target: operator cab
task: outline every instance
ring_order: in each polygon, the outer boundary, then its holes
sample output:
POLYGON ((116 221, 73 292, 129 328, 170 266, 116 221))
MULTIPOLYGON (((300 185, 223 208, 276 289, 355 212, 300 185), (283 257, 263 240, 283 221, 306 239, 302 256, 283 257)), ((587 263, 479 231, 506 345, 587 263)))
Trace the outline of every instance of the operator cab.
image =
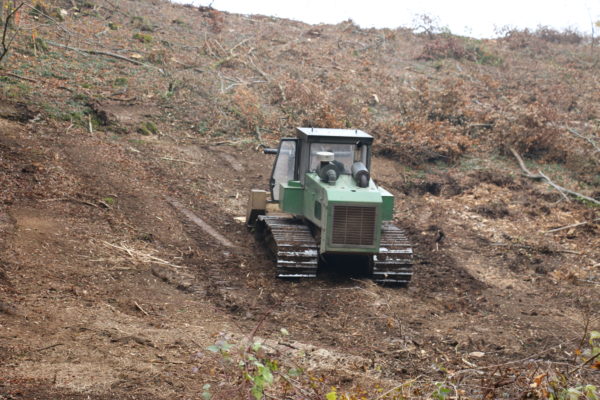
POLYGON ((280 198, 280 184, 284 184, 290 181, 298 181, 303 187, 305 180, 306 173, 313 172, 317 173, 322 181, 334 185, 340 174, 352 175, 356 181, 359 187, 367 187, 370 179, 369 174, 371 155, 372 136, 360 130, 315 128, 297 128, 297 138, 283 138, 280 143, 270 182, 272 199, 278 202, 280 198))

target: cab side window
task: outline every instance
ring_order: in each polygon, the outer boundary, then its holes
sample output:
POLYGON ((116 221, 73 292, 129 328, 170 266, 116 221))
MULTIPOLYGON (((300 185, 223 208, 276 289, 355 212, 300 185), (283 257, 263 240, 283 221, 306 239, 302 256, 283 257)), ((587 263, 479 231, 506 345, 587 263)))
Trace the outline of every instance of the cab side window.
POLYGON ((294 180, 296 163, 297 139, 281 139, 276 161, 273 168, 270 184, 271 188, 272 199, 275 201, 280 201, 280 184, 284 184, 291 180, 294 180))

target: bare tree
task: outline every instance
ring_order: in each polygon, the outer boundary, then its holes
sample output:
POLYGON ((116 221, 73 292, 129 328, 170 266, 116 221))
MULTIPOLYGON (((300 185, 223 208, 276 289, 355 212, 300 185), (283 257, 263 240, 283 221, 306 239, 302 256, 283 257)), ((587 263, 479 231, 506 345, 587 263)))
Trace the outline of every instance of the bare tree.
MULTIPOLYGON (((7 11, 5 20, 3 22, 0 18, 3 27, 2 32, 0 54, 0 63, 6 57, 14 40, 18 33, 18 27, 14 28, 14 32, 11 33, 12 20, 16 14, 25 3, 21 2, 17 7, 11 6, 10 2, 8 5, 9 6, 7 11)), ((0 0, 0 4, 3 9, 5 1, 4 0, 0 0)))

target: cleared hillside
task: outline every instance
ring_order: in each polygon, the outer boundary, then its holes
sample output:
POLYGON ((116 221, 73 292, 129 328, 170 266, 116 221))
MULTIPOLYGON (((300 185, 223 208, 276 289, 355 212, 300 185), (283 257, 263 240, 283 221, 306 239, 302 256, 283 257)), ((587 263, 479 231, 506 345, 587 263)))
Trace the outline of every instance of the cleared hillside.
POLYGON ((542 398, 587 384, 600 385, 597 359, 590 359, 590 332, 600 330, 600 244, 598 207, 585 198, 562 194, 544 182, 525 177, 510 149, 524 158, 526 167, 581 195, 600 199, 600 49, 574 34, 548 31, 508 33, 503 39, 481 41, 433 32, 416 34, 407 29, 363 30, 351 22, 316 26, 268 17, 233 15, 212 9, 171 5, 164 1, 72 1, 27 2, 21 9, 16 37, 0 69, 0 398, 74 399, 95 398, 183 398, 246 399, 258 384, 243 374, 269 380, 249 357, 255 355, 275 378, 263 385, 270 398, 350 398, 542 398), (396 196, 395 221, 409 231, 417 256, 414 281, 408 289, 378 287, 363 276, 328 269, 315 280, 292 282, 276 280, 272 262, 236 217, 244 216, 248 190, 267 187, 273 159, 262 154, 261 146, 274 146, 280 137, 293 135, 296 126, 361 128, 376 137, 373 178, 396 196), (171 206, 174 198, 236 244, 235 250, 223 247, 171 206), (247 347, 247 337, 264 342, 262 349, 247 347))

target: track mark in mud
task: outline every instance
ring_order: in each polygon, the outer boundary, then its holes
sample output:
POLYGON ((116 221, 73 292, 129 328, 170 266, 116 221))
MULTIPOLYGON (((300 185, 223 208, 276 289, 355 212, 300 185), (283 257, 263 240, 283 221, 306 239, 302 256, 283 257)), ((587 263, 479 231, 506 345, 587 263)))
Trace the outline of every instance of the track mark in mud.
POLYGON ((176 200, 170 197, 166 197, 167 201, 176 209, 184 215, 192 222, 201 228, 205 232, 210 235, 217 240, 224 246, 230 248, 235 248, 236 246, 230 241, 223 236, 206 222, 186 208, 180 203, 176 200))
POLYGON ((218 155, 230 165, 235 171, 240 172, 244 171, 245 169, 243 165, 233 156, 229 154, 225 153, 218 153, 218 155))

